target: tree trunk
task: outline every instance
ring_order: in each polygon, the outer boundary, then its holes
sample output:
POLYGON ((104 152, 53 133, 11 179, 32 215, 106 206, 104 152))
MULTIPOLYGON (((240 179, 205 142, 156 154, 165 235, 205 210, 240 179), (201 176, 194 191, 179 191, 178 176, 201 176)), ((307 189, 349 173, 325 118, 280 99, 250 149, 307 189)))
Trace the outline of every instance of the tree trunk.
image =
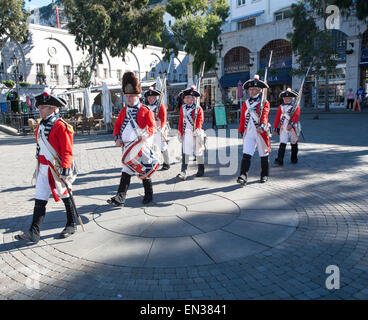
POLYGON ((316 77, 315 80, 316 91, 315 104, 315 115, 313 119, 319 119, 318 109, 319 99, 319 80, 318 76, 319 77, 318 73, 314 76, 316 77))
POLYGON ((329 80, 328 71, 326 70, 325 87, 325 111, 328 112, 330 111, 329 106, 329 80))
POLYGON ((224 89, 221 85, 220 80, 218 76, 217 72, 215 72, 217 80, 221 93, 222 97, 221 100, 224 105, 225 102, 225 93, 224 89))

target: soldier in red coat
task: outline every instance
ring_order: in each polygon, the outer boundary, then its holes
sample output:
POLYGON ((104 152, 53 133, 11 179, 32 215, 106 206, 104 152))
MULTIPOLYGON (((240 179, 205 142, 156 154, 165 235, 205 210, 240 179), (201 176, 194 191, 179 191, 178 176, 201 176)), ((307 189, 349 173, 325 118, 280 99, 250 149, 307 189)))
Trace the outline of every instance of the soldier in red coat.
POLYGON ((298 151, 298 145, 300 130, 300 125, 299 121, 300 113, 300 106, 296 106, 292 103, 294 99, 298 97, 298 93, 289 88, 281 93, 279 97, 283 99, 283 104, 280 105, 277 112, 274 124, 274 130, 273 135, 275 136, 279 131, 280 139, 280 143, 278 152, 278 156, 273 163, 282 167, 287 143, 290 141, 291 145, 291 163, 296 164, 298 161, 297 155, 298 151))
POLYGON ((198 169, 196 177, 202 177, 204 174, 204 151, 205 147, 204 142, 204 131, 201 129, 204 121, 204 115, 202 107, 196 104, 196 98, 201 96, 194 86, 185 90, 181 93, 184 103, 180 109, 180 115, 178 129, 178 138, 181 143, 182 141, 182 164, 181 171, 177 176, 180 180, 186 180, 186 172, 189 160, 189 156, 195 154, 198 165, 198 169))
POLYGON ((66 226, 59 236, 64 239, 75 233, 76 229, 75 210, 63 181, 66 182, 71 191, 71 183, 75 180, 76 172, 73 160, 73 128, 58 116, 57 109, 66 105, 66 101, 61 98, 52 95, 45 91, 44 93, 35 97, 40 116, 42 119, 36 131, 37 153, 36 151, 37 167, 35 174, 36 180, 36 189, 35 204, 32 223, 30 229, 26 232, 15 237, 18 240, 24 240, 28 242, 37 243, 40 238, 40 228, 46 213, 46 205, 51 193, 56 201, 60 201, 60 197, 65 204, 67 220, 66 226))
MULTIPOLYGON (((114 126, 115 145, 123 148, 123 154, 126 154, 133 142, 140 140, 138 139, 144 140, 147 145, 150 145, 152 139, 150 139, 156 131, 156 125, 153 112, 147 107, 140 102, 140 98, 142 91, 139 81, 132 72, 126 72, 123 77, 123 81, 122 88, 128 104, 122 109, 114 126)), ((123 163, 121 178, 117 193, 115 196, 107 200, 108 203, 117 206, 124 206, 128 189, 129 188, 132 175, 138 174, 128 166, 123 163)), ((143 204, 147 204, 153 200, 152 180, 149 178, 143 180, 144 191, 145 193, 143 201, 143 204)))
POLYGON ((170 163, 168 149, 167 139, 168 135, 167 116, 167 112, 166 108, 163 104, 159 105, 159 98, 161 94, 160 90, 155 90, 152 86, 145 92, 144 96, 147 100, 147 106, 154 114, 157 128, 157 132, 153 135, 153 144, 160 150, 158 151, 162 153, 164 161, 161 170, 168 170, 170 167, 170 163))
POLYGON ((268 85, 264 82, 260 80, 258 74, 252 79, 244 83, 243 88, 245 90, 249 90, 250 98, 243 102, 240 120, 239 131, 243 137, 243 155, 241 163, 240 175, 237 180, 237 182, 244 186, 247 183, 248 173, 251 163, 251 159, 257 147, 261 159, 261 175, 260 182, 264 183, 268 181, 269 171, 269 160, 270 146, 269 131, 268 116, 270 108, 270 103, 266 100, 262 110, 260 110, 262 98, 262 89, 268 88, 268 85))

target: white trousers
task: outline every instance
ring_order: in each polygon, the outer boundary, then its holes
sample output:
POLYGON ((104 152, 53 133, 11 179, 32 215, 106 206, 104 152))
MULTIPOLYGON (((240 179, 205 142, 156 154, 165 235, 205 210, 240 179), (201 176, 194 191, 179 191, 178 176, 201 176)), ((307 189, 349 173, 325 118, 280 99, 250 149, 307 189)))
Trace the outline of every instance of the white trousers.
POLYGON ((255 128, 256 127, 252 127, 249 122, 249 126, 246 132, 243 143, 243 154, 247 154, 253 156, 256 149, 257 148, 258 149, 258 153, 260 157, 264 157, 269 155, 269 153, 264 151, 263 148, 262 137, 258 134, 255 128))
MULTIPOLYGON (((49 169, 48 165, 46 165, 40 164, 39 167, 38 174, 36 182, 36 193, 35 198, 39 200, 41 200, 48 201, 51 193, 52 193, 49 182, 48 175, 48 169, 49 169)), ((59 193, 55 188, 57 195, 61 198, 69 198, 69 194, 67 193, 64 195, 59 194, 59 193)))
POLYGON ((294 129, 292 129, 289 131, 287 131, 285 126, 283 126, 280 132, 280 143, 282 143, 287 144, 290 140, 291 144, 296 144, 298 141, 298 137, 294 129))

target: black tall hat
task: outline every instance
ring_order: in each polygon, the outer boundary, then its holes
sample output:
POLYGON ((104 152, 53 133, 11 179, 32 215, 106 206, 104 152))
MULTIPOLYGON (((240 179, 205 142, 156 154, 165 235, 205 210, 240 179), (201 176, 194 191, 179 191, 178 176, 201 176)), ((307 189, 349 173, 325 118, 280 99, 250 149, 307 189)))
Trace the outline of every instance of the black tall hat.
POLYGON ((146 98, 150 96, 160 96, 161 94, 161 92, 160 91, 155 89, 152 87, 151 87, 144 93, 144 97, 146 98))
POLYGON ((290 88, 285 89, 287 90, 281 92, 279 96, 281 98, 289 97, 293 98, 298 97, 298 93, 294 91, 290 88))
POLYGON ((200 97, 200 93, 197 91, 195 86, 191 86, 193 87, 183 90, 181 94, 182 96, 183 99, 185 96, 189 96, 200 97))
POLYGON ((243 89, 246 90, 252 87, 261 88, 259 89, 269 88, 268 83, 267 85, 264 81, 260 80, 259 75, 255 75, 254 78, 247 81, 243 84, 243 89))
POLYGON ((48 91, 45 90, 42 94, 38 95, 35 97, 36 103, 36 107, 38 107, 41 105, 47 105, 54 106, 58 108, 66 106, 67 104, 66 100, 65 100, 62 98, 51 95, 48 91))

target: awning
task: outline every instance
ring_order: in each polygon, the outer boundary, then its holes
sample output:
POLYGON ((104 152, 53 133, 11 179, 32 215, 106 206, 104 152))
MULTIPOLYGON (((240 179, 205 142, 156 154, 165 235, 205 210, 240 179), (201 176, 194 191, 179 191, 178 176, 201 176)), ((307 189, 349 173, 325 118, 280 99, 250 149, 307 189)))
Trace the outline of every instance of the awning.
POLYGON ((291 70, 291 68, 281 68, 283 69, 278 69, 276 73, 274 73, 270 70, 269 69, 268 80, 268 84, 272 85, 283 84, 292 84, 292 78, 290 74, 291 70))
POLYGON ((262 10, 262 11, 257 12, 250 15, 239 17, 241 18, 237 18, 230 21, 232 22, 236 22, 249 19, 255 17, 262 15, 265 11, 266 10, 262 10))
POLYGON ((236 73, 226 74, 220 78, 220 83, 223 88, 233 87, 237 87, 238 85, 239 80, 243 83, 248 80, 250 79, 250 73, 248 72, 239 72, 241 73, 236 73))

